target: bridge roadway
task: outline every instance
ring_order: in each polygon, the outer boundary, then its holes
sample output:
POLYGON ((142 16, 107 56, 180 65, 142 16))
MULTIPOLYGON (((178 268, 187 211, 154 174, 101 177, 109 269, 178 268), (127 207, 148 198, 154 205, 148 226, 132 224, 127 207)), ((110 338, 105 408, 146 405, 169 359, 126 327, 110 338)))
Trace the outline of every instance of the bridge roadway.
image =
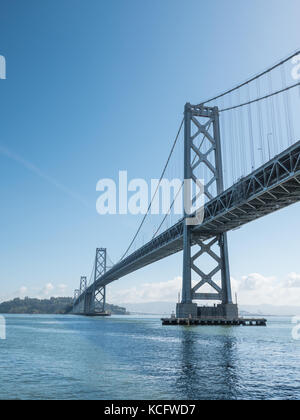
MULTIPOLYGON (((235 184, 205 205, 203 224, 192 227, 194 244, 197 239, 206 240, 214 237, 219 234, 239 228, 245 224, 300 201, 300 140, 298 142, 235 184)), ((97 280, 94 288, 98 289, 135 271, 178 252, 183 249, 183 219, 176 224, 114 266, 97 280)), ((77 299, 81 300, 85 293, 92 293, 93 284, 77 299)))

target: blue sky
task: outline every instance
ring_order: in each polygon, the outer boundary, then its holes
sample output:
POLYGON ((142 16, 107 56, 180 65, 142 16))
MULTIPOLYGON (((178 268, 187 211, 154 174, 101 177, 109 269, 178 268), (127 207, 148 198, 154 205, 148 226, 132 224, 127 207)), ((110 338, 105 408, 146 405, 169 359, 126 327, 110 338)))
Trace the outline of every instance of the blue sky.
MULTIPOLYGON (((0 7, 0 54, 5 56, 7 63, 7 80, 0 80, 0 113, 1 117, 0 148, 1 239, 0 248, 0 299, 22 294, 39 295, 50 293, 72 295, 81 274, 90 274, 96 246, 107 247, 112 258, 117 260, 125 249, 140 219, 124 216, 98 216, 95 209, 97 181, 101 178, 116 178, 119 170, 128 170, 130 178, 154 178, 159 177, 181 118, 185 102, 195 103, 246 79, 299 47, 299 1, 255 0, 244 2, 237 0, 204 2, 199 0, 90 1, 76 0, 2 0, 0 7)), ((299 204, 229 234, 231 274, 238 281, 252 273, 258 273, 265 278, 284 279, 291 273, 300 273, 298 233, 300 227, 299 204)), ((111 299, 116 303, 145 283, 166 284, 181 275, 181 256, 175 256, 125 278, 110 287, 111 299)), ((283 296, 278 303, 286 303, 283 296)))

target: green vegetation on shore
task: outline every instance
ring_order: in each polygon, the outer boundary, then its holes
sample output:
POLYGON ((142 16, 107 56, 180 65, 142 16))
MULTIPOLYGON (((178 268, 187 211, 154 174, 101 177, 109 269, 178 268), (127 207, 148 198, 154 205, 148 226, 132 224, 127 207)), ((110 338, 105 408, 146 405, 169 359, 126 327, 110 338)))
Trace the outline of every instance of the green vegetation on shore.
MULTIPOLYGON (((60 297, 40 300, 40 299, 26 297, 23 299, 17 298, 13 300, 1 303, 0 304, 0 313, 3 314, 66 314, 70 313, 72 309, 73 299, 68 297, 60 297)), ((106 310, 111 312, 112 314, 121 315, 127 315, 126 309, 115 305, 106 304, 106 310)))

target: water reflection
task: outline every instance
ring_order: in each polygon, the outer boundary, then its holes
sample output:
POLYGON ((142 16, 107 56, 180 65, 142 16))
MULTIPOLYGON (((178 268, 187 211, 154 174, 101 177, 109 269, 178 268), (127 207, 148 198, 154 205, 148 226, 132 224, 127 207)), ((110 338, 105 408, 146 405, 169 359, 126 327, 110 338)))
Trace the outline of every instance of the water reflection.
POLYGON ((180 331, 180 336, 181 342, 179 359, 178 374, 175 385, 184 399, 220 399, 237 398, 238 383, 237 366, 237 340, 233 328, 220 327, 215 329, 183 328, 180 331))

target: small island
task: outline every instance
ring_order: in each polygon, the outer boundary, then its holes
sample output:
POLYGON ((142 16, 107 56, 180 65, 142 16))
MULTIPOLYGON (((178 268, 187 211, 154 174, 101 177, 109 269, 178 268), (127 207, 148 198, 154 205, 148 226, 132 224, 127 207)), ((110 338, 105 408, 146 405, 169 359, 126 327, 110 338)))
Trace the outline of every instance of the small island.
MULTIPOLYGON (((41 299, 25 297, 24 299, 16 298, 10 301, 0 303, 0 314, 70 314, 72 310, 73 304, 73 299, 69 297, 59 297, 47 299, 41 299)), ((110 312, 114 315, 128 315, 126 308, 120 307, 116 305, 106 304, 106 310, 110 312)))

